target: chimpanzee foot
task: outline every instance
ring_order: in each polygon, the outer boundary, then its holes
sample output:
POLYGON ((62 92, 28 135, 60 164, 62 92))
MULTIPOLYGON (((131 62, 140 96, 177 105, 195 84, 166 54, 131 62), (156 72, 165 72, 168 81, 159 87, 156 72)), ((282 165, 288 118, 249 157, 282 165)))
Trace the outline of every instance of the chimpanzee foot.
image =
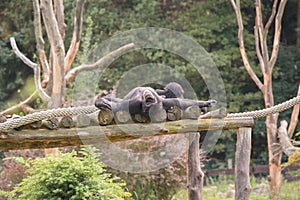
POLYGON ((110 99, 108 99, 104 97, 102 98, 101 98, 95 101, 95 106, 100 109, 107 109, 112 110, 111 102, 110 99))

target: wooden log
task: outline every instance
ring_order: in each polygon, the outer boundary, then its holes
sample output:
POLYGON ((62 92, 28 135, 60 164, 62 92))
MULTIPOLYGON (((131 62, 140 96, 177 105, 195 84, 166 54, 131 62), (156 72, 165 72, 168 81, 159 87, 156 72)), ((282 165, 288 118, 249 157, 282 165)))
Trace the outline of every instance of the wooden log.
POLYGON ((98 120, 99 124, 104 126, 107 125, 112 124, 114 119, 114 115, 112 111, 108 109, 101 109, 99 112, 98 116, 98 120))
POLYGON ((47 129, 52 130, 58 129, 59 123, 58 119, 56 118, 49 118, 51 119, 43 120, 42 123, 42 127, 47 129))
POLYGON ((167 117, 167 112, 159 105, 155 105, 151 107, 149 111, 149 115, 151 122, 155 122, 154 123, 166 121, 167 117))
POLYGON ((65 116, 61 118, 59 122, 59 128, 70 128, 75 126, 75 124, 71 116, 65 116))
POLYGON ((86 127, 90 125, 91 121, 91 120, 88 115, 85 114, 81 114, 76 116, 73 118, 74 123, 76 127, 86 127))
POLYGON ((135 122, 142 123, 146 123, 150 122, 150 119, 145 116, 141 114, 134 114, 133 118, 135 122))
POLYGON ((104 126, 92 126, 80 128, 60 129, 50 131, 45 129, 29 130, 24 129, 20 131, 11 130, 5 133, 0 133, 0 150, 26 149, 31 148, 35 149, 42 148, 47 148, 71 146, 78 146, 83 144, 81 140, 85 140, 84 144, 96 144, 104 142, 116 142, 135 139, 147 135, 154 135, 158 136, 161 135, 178 134, 198 131, 203 130, 234 129, 242 127, 252 127, 254 122, 252 118, 226 118, 224 119, 208 119, 190 120, 172 121, 164 122, 163 124, 159 123, 150 124, 123 124, 104 126), (130 134, 124 133, 124 130, 130 130, 130 134))
POLYGON ((188 152, 188 200, 202 200, 202 192, 203 184, 204 174, 201 169, 200 158, 200 152, 199 145, 200 133, 196 132, 191 132, 189 135, 189 140, 190 142, 188 152))
POLYGON ((201 109, 197 106, 191 106, 187 108, 186 108, 183 113, 183 118, 186 119, 198 119, 198 118, 201 114, 201 109))
POLYGON ((249 200, 250 198, 251 187, 250 182, 250 167, 251 145, 251 128, 239 128, 237 133, 236 152, 235 157, 236 161, 235 168, 235 199, 238 200, 249 200))
POLYGON ((131 116, 129 112, 123 110, 119 110, 121 111, 116 112, 114 116, 115 122, 118 124, 123 124, 127 123, 131 121, 131 116))
POLYGON ((224 108, 219 108, 221 109, 214 110, 200 116, 199 115, 199 119, 203 119, 216 118, 225 118, 227 114, 226 111, 226 109, 224 108))
POLYGON ((176 106, 173 107, 169 110, 167 112, 167 119, 171 121, 175 121, 180 120, 182 116, 182 112, 181 109, 176 106))

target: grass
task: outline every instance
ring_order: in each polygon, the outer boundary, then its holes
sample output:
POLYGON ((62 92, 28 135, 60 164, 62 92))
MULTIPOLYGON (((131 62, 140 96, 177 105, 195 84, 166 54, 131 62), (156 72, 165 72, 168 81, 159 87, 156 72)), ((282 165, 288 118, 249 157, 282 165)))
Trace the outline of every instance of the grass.
MULTIPOLYGON (((203 187, 203 199, 208 200, 233 200, 235 196, 231 197, 226 197, 227 194, 229 190, 234 189, 234 182, 232 178, 222 178, 222 180, 214 181, 212 181, 212 184, 203 187)), ((278 199, 283 200, 299 200, 300 198, 300 181, 296 181, 294 182, 284 182, 282 186, 281 192, 278 199)), ((256 194, 253 192, 251 192, 250 200, 268 200, 269 196, 268 192, 260 193, 261 194, 256 194)), ((188 190, 185 189, 181 190, 174 196, 172 200, 183 200, 187 199, 187 191, 188 190)), ((256 186, 260 184, 265 184, 263 185, 268 186, 267 180, 263 180, 259 182, 252 178, 251 181, 251 185, 252 189, 256 186)))

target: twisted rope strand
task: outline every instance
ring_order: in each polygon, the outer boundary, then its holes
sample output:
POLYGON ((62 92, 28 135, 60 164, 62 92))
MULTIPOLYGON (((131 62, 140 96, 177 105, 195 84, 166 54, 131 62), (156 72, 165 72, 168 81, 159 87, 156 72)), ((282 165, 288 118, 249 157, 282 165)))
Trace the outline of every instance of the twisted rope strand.
POLYGON ((278 113, 288 109, 300 103, 300 95, 289 100, 275 106, 269 108, 247 112, 237 113, 230 113, 226 116, 229 118, 233 118, 248 117, 259 118, 276 113, 278 113))

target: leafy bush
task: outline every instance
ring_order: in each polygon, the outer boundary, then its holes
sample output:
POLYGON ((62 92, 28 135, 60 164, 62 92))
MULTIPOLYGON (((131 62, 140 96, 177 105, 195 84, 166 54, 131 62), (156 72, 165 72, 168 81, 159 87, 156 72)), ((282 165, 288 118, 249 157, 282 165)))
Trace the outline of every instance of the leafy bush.
POLYGON ((78 200, 87 199, 100 200, 104 199, 106 200, 113 199, 115 200, 124 199, 132 195, 124 190, 125 183, 119 181, 119 178, 112 178, 110 174, 106 173, 102 163, 97 160, 97 155, 93 149, 89 148, 86 148, 78 153, 74 151, 70 153, 62 153, 60 152, 58 156, 49 155, 44 158, 40 158, 30 161, 31 166, 27 171, 32 175, 22 180, 22 182, 10 192, 9 197, 11 199, 30 200, 41 199, 53 200, 66 199, 78 200))

